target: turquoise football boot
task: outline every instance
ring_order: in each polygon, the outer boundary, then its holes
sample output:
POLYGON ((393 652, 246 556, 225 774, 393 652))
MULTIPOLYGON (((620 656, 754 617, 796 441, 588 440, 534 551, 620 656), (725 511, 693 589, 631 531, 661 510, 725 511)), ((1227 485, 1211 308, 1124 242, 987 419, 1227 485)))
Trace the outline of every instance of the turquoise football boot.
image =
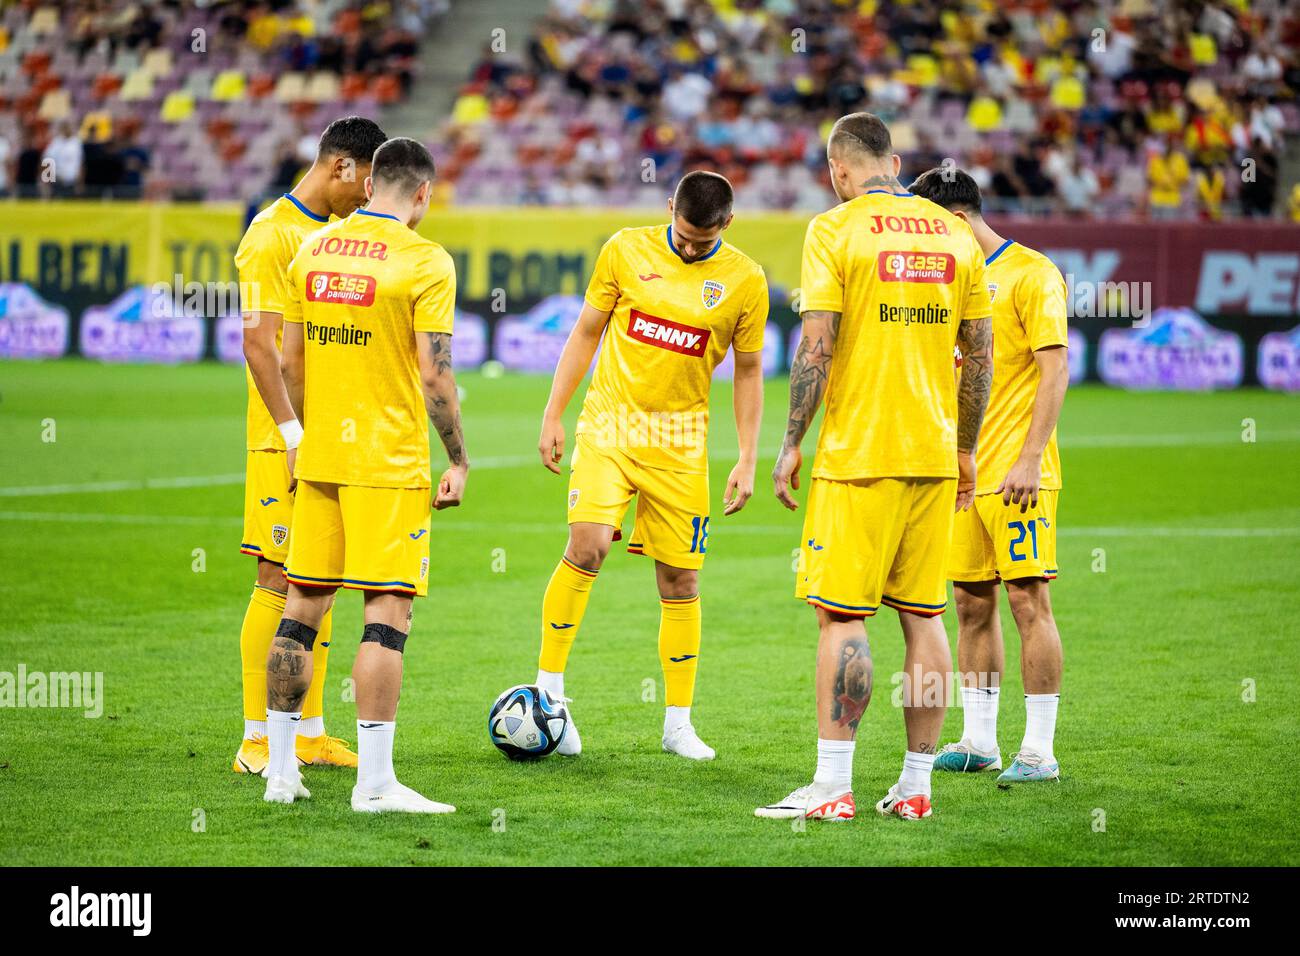
POLYGON ((959 742, 946 745, 940 750, 933 765, 935 770, 954 772, 967 772, 971 773, 989 770, 1002 770, 1000 751, 996 748, 988 753, 976 750, 968 740, 964 739, 959 742))
POLYGON ((1013 762, 996 780, 999 785, 1008 785, 1013 783, 1060 780, 1059 763, 1054 760, 1049 760, 1042 755, 1031 751, 1022 751, 1014 755, 1013 762))

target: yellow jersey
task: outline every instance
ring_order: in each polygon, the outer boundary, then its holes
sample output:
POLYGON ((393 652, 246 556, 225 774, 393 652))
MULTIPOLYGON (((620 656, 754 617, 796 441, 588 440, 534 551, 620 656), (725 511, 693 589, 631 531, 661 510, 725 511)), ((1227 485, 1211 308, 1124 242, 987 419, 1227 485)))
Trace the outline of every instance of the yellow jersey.
MULTIPOLYGON (((994 367, 991 394, 976 450, 977 495, 995 491, 1018 458, 1029 429, 1040 375, 1033 353, 1042 348, 1067 345, 1066 286, 1060 271, 1046 256, 1009 239, 987 259, 985 276, 993 304, 994 367)), ((1060 489, 1061 471, 1055 428, 1042 455, 1041 488, 1060 489)))
POLYGON ((957 408, 953 356, 960 321, 989 318, 991 309, 984 273, 984 257, 968 224, 938 205, 910 193, 872 190, 813 218, 808 227, 803 250, 800 301, 801 312, 828 311, 841 314, 825 396, 826 406, 812 472, 813 477, 837 480, 919 477, 956 478, 957 408))
POLYGON ((720 238, 711 252, 697 261, 685 263, 673 246, 670 225, 622 229, 606 242, 598 257, 585 297, 590 306, 610 313, 593 379, 588 389, 576 430, 577 437, 605 451, 623 453, 643 466, 693 473, 707 473, 708 399, 713 372, 732 346, 740 352, 761 352, 769 306, 767 281, 760 266, 720 238))
POLYGON ((305 353, 304 434, 298 450, 295 476, 308 481, 372 487, 431 488, 428 422, 420 381, 416 344, 416 333, 452 333, 456 285, 453 259, 440 245, 424 238, 393 217, 362 209, 309 235, 290 263, 290 286, 284 321, 304 324, 305 353))
MULTIPOLYGON (((288 294, 288 265, 306 236, 329 221, 329 217, 315 215, 290 194, 285 194, 253 218, 234 255, 242 295, 246 294, 241 306, 243 310, 283 314, 288 294)), ((257 390, 251 371, 246 367, 247 404, 246 423, 247 450, 285 449, 283 438, 257 390)), ((283 333, 277 330, 276 345, 280 345, 283 333)))

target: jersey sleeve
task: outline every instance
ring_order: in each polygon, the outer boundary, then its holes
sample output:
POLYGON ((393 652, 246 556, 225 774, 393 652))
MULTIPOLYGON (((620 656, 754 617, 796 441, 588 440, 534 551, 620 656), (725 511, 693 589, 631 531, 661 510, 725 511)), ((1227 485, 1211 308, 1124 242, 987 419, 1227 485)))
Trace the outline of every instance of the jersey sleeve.
POLYGON ((304 322, 303 313, 303 286, 298 276, 297 259, 296 255, 284 269, 284 284, 285 288, 283 305, 280 311, 285 322, 300 323, 304 322))
POLYGON ((1049 261, 1044 261, 1026 275, 1018 285, 1016 305, 1031 349, 1036 351, 1043 348, 1068 345, 1066 291, 1064 280, 1058 268, 1049 261))
POLYGON ((824 216, 817 216, 811 221, 806 232, 802 255, 800 305, 801 312, 818 311, 843 312, 844 294, 844 282, 843 265, 837 250, 832 228, 824 216))
POLYGON ((422 271, 427 278, 415 293, 413 328, 418 332, 453 333, 456 293, 456 277, 453 259, 444 250, 434 249, 422 271))
POLYGON ((764 272, 759 270, 755 279, 750 282, 750 289, 733 338, 733 348, 740 352, 757 352, 762 350, 764 345, 764 335, 770 306, 768 286, 764 272))
POLYGON ((269 225, 255 224, 249 228, 236 251, 235 262, 241 289, 248 292, 243 307, 245 311, 263 311, 271 313, 283 313, 288 290, 287 271, 288 263, 296 250, 278 230, 269 225))
POLYGON ((971 238, 972 252, 971 283, 962 316, 963 321, 973 321, 990 318, 992 314, 992 302, 988 287, 985 271, 985 257, 972 233, 971 238))
POLYGON ((602 312, 609 312, 613 310, 619 297, 619 276, 621 261, 619 249, 620 234, 616 233, 603 246, 597 258, 585 296, 585 301, 594 308, 602 312))

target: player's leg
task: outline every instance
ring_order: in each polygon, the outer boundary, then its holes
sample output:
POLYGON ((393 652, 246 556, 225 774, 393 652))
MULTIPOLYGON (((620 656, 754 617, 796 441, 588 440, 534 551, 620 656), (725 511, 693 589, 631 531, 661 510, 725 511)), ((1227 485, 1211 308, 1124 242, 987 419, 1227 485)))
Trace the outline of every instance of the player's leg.
POLYGON ((267 705, 268 747, 267 784, 264 799, 269 802, 292 803, 294 799, 311 796, 302 783, 296 752, 297 732, 301 718, 303 703, 311 682, 313 667, 313 650, 321 625, 333 602, 334 590, 333 586, 306 588, 290 582, 283 616, 268 653, 265 672, 267 705))
POLYGON ((899 780, 876 806, 878 812, 915 820, 931 815, 931 777, 951 690, 952 663, 948 639, 941 617, 946 607, 946 572, 951 541, 956 493, 956 479, 913 479, 901 482, 907 488, 898 495, 897 505, 903 524, 884 587, 882 602, 898 610, 905 643, 903 706, 907 747, 899 780))
POLYGON ((702 618, 697 569, 675 567, 656 560, 655 569, 661 607, 658 647, 665 685, 665 715, 662 744, 665 751, 698 760, 712 760, 716 752, 700 739, 691 722, 691 715, 702 635, 702 618))
POLYGON ((1004 649, 998 605, 998 584, 996 580, 982 581, 953 581, 954 595, 958 621, 958 666, 964 731, 959 742, 943 747, 935 762, 935 770, 974 772, 1003 769, 996 734, 1000 692, 1000 682, 1004 667, 1004 649))
MULTIPOLYGON (((543 599, 537 685, 557 698, 567 700, 564 677, 570 652, 580 629, 592 588, 634 491, 618 460, 579 441, 573 454, 567 503, 568 507, 569 537, 564 554, 549 580, 543 599)), ((574 757, 581 752, 581 739, 569 706, 570 722, 555 754, 574 757)))
POLYGON ((892 554, 898 531, 890 482, 849 483, 814 479, 809 492, 795 596, 805 599, 816 611, 819 633, 815 683, 818 724, 817 761, 813 782, 797 789, 778 802, 755 810, 757 816, 775 818, 803 817, 829 821, 852 820, 856 811, 852 791, 852 771, 857 727, 871 697, 873 669, 864 619, 874 615, 882 597, 886 554, 892 554))
POLYGON ((1061 640, 1051 607, 1048 581, 1044 578, 1025 578, 1006 582, 1009 601, 1021 641, 1021 664, 1026 706, 1026 729, 1016 758, 999 778, 999 782, 1027 782, 1059 778, 1059 765, 1054 754, 1054 736, 1060 693, 1063 655, 1061 640))
POLYGON ((988 522, 994 534, 999 569, 1022 643, 1021 656, 1027 715, 1026 733, 1016 758, 997 780, 1001 783, 1059 779, 1059 766, 1054 755, 1054 735, 1062 668, 1062 647, 1050 601, 1048 581, 1056 577, 1056 518, 1057 490, 1042 490, 1035 505, 1022 512, 1017 504, 1004 505, 999 496, 989 496, 998 516, 988 522))
POLYGON ((456 807, 430 800, 397 780, 393 765, 393 745, 403 672, 404 650, 412 618, 412 599, 408 594, 367 591, 365 596, 364 629, 352 673, 356 690, 359 765, 357 783, 352 792, 351 805, 354 811, 366 812, 451 813, 456 807))

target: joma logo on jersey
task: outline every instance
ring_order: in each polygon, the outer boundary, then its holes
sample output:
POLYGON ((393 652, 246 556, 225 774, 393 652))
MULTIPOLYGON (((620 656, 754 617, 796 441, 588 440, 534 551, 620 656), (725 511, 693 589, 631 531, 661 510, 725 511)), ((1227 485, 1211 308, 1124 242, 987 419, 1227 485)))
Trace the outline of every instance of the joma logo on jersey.
POLYGON ((649 315, 633 309, 630 314, 627 333, 629 337, 641 342, 681 354, 699 356, 704 355, 710 336, 710 331, 681 324, 649 315))
POLYGON ((871 217, 873 222, 870 232, 874 234, 879 234, 886 231, 920 235, 950 235, 949 230, 944 220, 940 218, 926 219, 910 217, 886 216, 875 215, 871 217))
POLYGON ((381 242, 329 236, 318 240, 311 253, 312 256, 324 254, 369 258, 379 260, 387 260, 387 243, 381 242))
POLYGON ((881 280, 887 282, 931 283, 950 284, 955 277, 955 257, 948 253, 930 253, 891 251, 882 251, 878 257, 878 275, 881 280))
POLYGON ((324 302, 363 307, 371 306, 375 301, 376 283, 373 277, 362 275, 328 272, 310 272, 307 277, 306 285, 307 299, 311 301, 324 302))

